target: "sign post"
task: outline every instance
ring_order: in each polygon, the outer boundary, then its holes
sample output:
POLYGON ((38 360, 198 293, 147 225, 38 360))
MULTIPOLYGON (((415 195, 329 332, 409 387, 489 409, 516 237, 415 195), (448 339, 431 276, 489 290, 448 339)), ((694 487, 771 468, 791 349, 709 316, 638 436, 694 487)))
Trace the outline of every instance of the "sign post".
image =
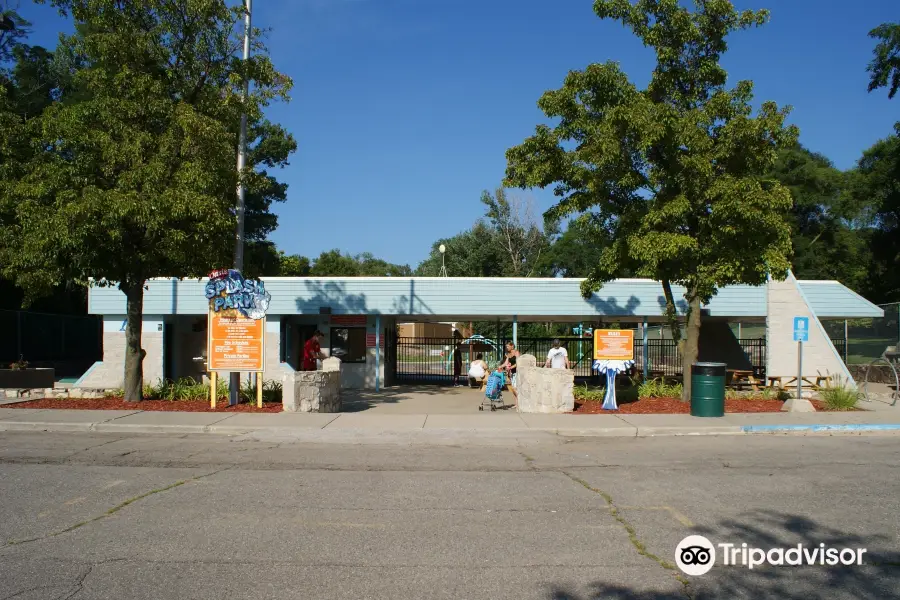
POLYGON ((803 347, 804 343, 809 342, 810 317, 799 316, 793 318, 793 341, 798 342, 798 366, 796 398, 790 398, 786 400, 781 410, 787 412, 815 412, 815 408, 809 400, 802 397, 803 370, 803 347))
POLYGON ((593 330, 594 352, 594 357, 593 369, 605 373, 607 380, 606 391, 602 408, 606 410, 617 410, 618 408, 615 396, 615 383, 616 375, 629 369, 634 363, 634 332, 630 330, 598 330, 593 330))
MULTIPOLYGON (((209 302, 208 343, 207 355, 211 386, 211 407, 215 409, 217 397, 215 388, 217 371, 226 371, 237 374, 244 372, 257 375, 257 406, 262 407, 262 393, 265 352, 266 313, 271 297, 265 289, 263 282, 244 278, 237 269, 215 271, 211 274, 205 289, 205 295, 209 302)), ((235 404, 237 400, 236 390, 230 390, 230 404, 235 404)), ((235 385, 233 378, 231 384, 235 385)))
POLYGON ((799 400, 802 396, 803 364, 803 343, 809 341, 809 321, 808 317, 794 317, 793 324, 793 340, 798 342, 798 365, 797 388, 797 397, 799 400))

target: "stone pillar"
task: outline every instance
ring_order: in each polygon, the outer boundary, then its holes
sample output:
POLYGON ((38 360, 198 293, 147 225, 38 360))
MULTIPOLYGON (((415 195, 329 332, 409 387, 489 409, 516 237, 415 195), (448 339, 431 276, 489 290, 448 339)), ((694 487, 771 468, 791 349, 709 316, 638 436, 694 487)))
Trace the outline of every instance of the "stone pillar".
POLYGON ((341 360, 336 357, 329 357, 322 361, 323 369, 322 367, 323 372, 340 372, 341 360))
POLYGON ((518 372, 518 412, 533 413, 566 413, 574 410, 574 371, 566 369, 550 369, 536 366, 536 358, 531 355, 523 355, 517 360, 518 372))
POLYGON ((285 412, 316 412, 327 413, 340 412, 342 407, 340 392, 340 371, 299 371, 294 374, 293 383, 294 392, 292 396, 285 394, 283 398, 283 407, 285 412))

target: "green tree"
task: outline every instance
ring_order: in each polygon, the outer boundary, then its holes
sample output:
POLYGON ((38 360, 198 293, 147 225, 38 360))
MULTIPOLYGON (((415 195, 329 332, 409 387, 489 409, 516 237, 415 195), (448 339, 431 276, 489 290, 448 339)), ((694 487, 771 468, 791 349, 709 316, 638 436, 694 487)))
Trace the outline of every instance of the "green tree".
MULTIPOLYGON (((726 37, 735 31, 761 25, 769 18, 766 11, 736 11, 729 0, 696 0, 693 12, 676 0, 597 0, 593 7, 599 18, 619 20, 656 53, 656 65, 647 88, 639 91, 615 63, 593 64, 583 71, 570 72, 561 89, 545 93, 538 105, 558 125, 537 127, 535 135, 508 151, 507 185, 519 188, 554 186, 559 200, 549 216, 560 217, 589 212, 603 224, 614 242, 603 247, 600 259, 581 291, 589 295, 625 270, 661 281, 673 335, 679 335, 672 284, 684 285, 687 307, 686 339, 681 347, 685 374, 698 355, 702 303, 708 302, 721 286, 740 283, 761 284, 770 275, 783 278, 790 265, 789 191, 765 176, 775 162, 778 148, 794 144, 798 131, 783 124, 787 112, 766 101, 753 116, 751 81, 741 81, 729 90, 720 58, 727 48, 726 37)), ((685 399, 690 395, 690 377, 685 377, 685 399)))
POLYGON ((533 205, 522 198, 510 195, 501 187, 492 195, 486 191, 482 194, 481 201, 486 207, 485 217, 494 231, 493 242, 500 247, 504 255, 504 271, 509 277, 527 277, 537 275, 540 267, 542 254, 546 252, 549 244, 547 236, 539 228, 534 215, 533 205))
POLYGON ((888 97, 892 99, 900 87, 900 23, 885 23, 870 31, 869 36, 879 41, 874 50, 874 56, 867 69, 870 74, 870 81, 868 87, 869 92, 884 87, 888 87, 888 97))
POLYGON ((780 150, 770 176, 776 179, 791 192, 793 203, 791 218, 793 257, 792 262, 794 274, 799 278, 816 279, 834 279, 861 293, 868 277, 870 263, 868 218, 866 206, 850 201, 847 194, 848 177, 834 167, 829 159, 798 144, 780 150))
POLYGON ((429 256, 416 268, 416 274, 423 276, 438 276, 444 263, 449 277, 525 277, 549 274, 549 264, 545 258, 551 244, 551 236, 541 230, 536 221, 532 204, 522 198, 508 195, 502 187, 493 194, 483 191, 480 201, 485 207, 485 214, 471 228, 452 237, 440 239, 433 244, 429 256), (439 251, 441 244, 446 248, 443 258, 439 251))
POLYGON ((506 274, 508 259, 497 239, 496 232, 483 221, 478 221, 470 229, 450 237, 437 240, 432 246, 429 256, 417 266, 416 275, 435 277, 440 276, 442 264, 446 266, 448 277, 500 277, 506 274), (446 248, 443 257, 439 249, 442 244, 446 248))
POLYGON ((871 238, 872 263, 868 271, 867 289, 869 297, 878 302, 891 302, 900 301, 900 123, 897 123, 894 134, 877 142, 863 154, 852 174, 850 194, 864 202, 871 203, 873 212, 871 238))
POLYGON ((411 275, 411 269, 405 265, 396 265, 375 257, 370 253, 364 253, 354 256, 344 254, 338 249, 322 252, 309 269, 309 276, 338 276, 349 277, 366 276, 370 277, 405 276, 411 275))
POLYGON ((302 277, 309 276, 311 269, 310 261, 307 257, 296 255, 287 255, 283 252, 279 252, 279 271, 277 274, 284 277, 302 277))
MULTIPOLYGON (((76 34, 61 39, 61 51, 79 58, 72 81, 79 94, 77 101, 56 103, 28 124, 34 147, 40 149, 27 163, 12 195, 3 195, 3 209, 14 211, 15 221, 3 224, 1 256, 4 273, 33 294, 68 280, 118 286, 127 298, 125 398, 132 401, 141 400, 143 350, 141 346, 143 295, 146 279, 167 275, 200 276, 212 268, 229 264, 234 240, 237 130, 241 111, 247 110, 249 123, 262 123, 261 111, 272 99, 285 98, 292 82, 274 69, 262 43, 254 42, 254 56, 245 64, 237 58, 243 9, 229 7, 224 0, 197 0, 189 3, 152 0, 136 3, 113 0, 57 0, 52 3, 73 16, 76 34), (242 78, 253 80, 250 96, 242 98, 242 78)), ((249 170, 241 175, 255 191, 261 175, 249 170)))
MULTIPOLYGON (((612 245, 614 241, 608 229, 589 213, 570 220, 564 231, 556 235, 543 258, 544 268, 554 275, 573 278, 588 278, 602 258, 603 249, 612 245)), ((623 269, 619 276, 627 277, 631 274, 623 269)))

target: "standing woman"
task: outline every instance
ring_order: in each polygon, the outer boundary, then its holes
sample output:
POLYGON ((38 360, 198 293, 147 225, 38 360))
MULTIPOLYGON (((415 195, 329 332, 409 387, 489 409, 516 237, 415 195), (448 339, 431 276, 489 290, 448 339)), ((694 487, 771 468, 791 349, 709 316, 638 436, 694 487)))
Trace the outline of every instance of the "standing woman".
POLYGON ((509 381, 508 387, 513 394, 517 402, 517 367, 516 363, 520 353, 512 342, 507 342, 505 359, 500 367, 506 371, 509 377, 508 381, 509 381))
POLYGON ((302 371, 317 371, 317 360, 328 358, 321 351, 321 342, 324 338, 324 334, 320 331, 316 330, 312 337, 304 344, 302 371))

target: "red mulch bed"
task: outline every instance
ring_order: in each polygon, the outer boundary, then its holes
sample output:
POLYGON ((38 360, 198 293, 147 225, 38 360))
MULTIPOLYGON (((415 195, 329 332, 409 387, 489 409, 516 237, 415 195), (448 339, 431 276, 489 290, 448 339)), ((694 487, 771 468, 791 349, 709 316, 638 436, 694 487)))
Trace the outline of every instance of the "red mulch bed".
MULTIPOLYGON (((619 404, 619 409, 614 411, 602 410, 602 401, 583 400, 576 400, 574 413, 579 414, 680 414, 690 414, 690 403, 675 398, 646 398, 637 401, 619 404)), ((725 399, 725 413, 745 413, 780 412, 784 402, 780 400, 725 399)), ((828 411, 824 404, 817 400, 811 400, 817 411, 828 411)))
POLYGON ((236 412, 259 413, 275 413, 282 412, 283 408, 281 403, 264 403, 263 408, 257 408, 256 403, 242 403, 232 407, 228 405, 228 399, 219 400, 215 409, 211 408, 208 400, 192 401, 145 400, 140 402, 126 402, 121 398, 78 399, 71 398, 61 399, 42 399, 5 405, 4 408, 53 409, 115 410, 171 411, 192 412, 236 412))

